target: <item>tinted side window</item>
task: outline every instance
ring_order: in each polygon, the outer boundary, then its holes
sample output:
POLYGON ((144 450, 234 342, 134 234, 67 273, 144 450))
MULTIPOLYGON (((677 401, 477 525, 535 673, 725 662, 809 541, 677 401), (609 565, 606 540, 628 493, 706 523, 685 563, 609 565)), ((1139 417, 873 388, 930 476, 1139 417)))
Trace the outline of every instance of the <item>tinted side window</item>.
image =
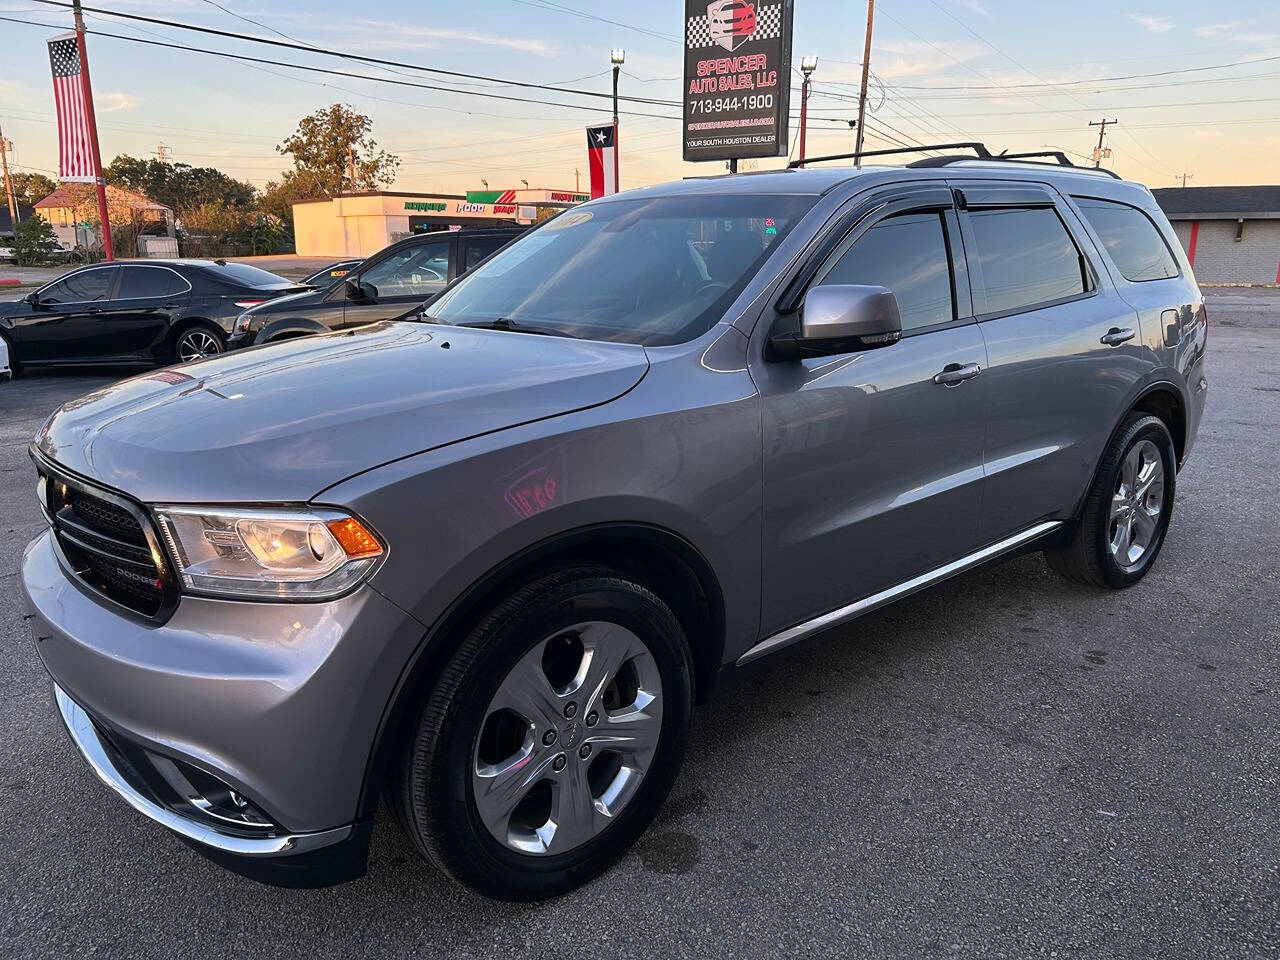
POLYGON ((89 302, 106 299, 107 295, 116 272, 116 268, 96 268, 73 274, 45 289, 41 295, 41 301, 52 303, 72 303, 89 302))
POLYGON ((1052 208, 1008 208, 970 211, 968 215, 975 239, 976 251, 967 251, 981 281, 974 289, 975 309, 979 315, 1008 312, 1078 295, 1086 291, 1084 265, 1079 252, 1057 213, 1052 208))
POLYGON ((465 259, 462 272, 467 272, 471 270, 482 261, 506 244, 512 238, 504 237, 493 237, 467 240, 465 244, 465 259))
POLYGON ((127 266, 123 269, 119 297, 123 299, 150 298, 164 298, 179 289, 185 289, 185 285, 178 276, 169 270, 155 267, 127 266))
POLYGON ((1167 246, 1149 217, 1138 209, 1125 204, 1088 198, 1075 198, 1083 214, 1098 235, 1111 258, 1124 277, 1134 282, 1178 277, 1178 268, 1167 246))
POLYGON ((442 290, 448 279, 450 241, 446 240, 406 247, 389 256, 380 262, 361 272, 359 279, 362 286, 372 286, 374 296, 385 298, 416 296, 428 296, 442 290))
POLYGON ((821 280, 821 284, 863 284, 884 286, 892 292, 897 300, 904 331, 954 320, 950 264, 941 213, 931 212, 891 217, 874 226, 849 249, 821 280))

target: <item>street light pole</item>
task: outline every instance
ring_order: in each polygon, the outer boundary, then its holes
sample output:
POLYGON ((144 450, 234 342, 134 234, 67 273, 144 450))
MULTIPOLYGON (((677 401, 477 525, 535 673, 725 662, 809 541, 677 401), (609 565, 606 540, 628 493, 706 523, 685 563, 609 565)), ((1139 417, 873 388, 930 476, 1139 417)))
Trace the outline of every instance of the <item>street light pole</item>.
POLYGON ((613 106, 613 135, 614 157, 614 192, 618 192, 620 188, 619 177, 619 127, 618 104, 618 86, 621 67, 625 60, 625 50, 619 48, 611 49, 613 106))
POLYGON ((803 57, 801 64, 801 69, 804 77, 802 85, 802 100, 799 139, 799 158, 800 166, 803 167, 806 154, 807 110, 807 104, 810 92, 812 74, 818 65, 818 57, 803 57))

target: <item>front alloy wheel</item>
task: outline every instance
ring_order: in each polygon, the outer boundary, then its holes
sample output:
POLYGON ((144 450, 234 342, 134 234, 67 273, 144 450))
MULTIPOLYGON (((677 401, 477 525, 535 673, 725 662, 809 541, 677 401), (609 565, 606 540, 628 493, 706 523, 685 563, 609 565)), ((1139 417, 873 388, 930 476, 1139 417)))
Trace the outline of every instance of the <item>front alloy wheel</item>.
POLYGON ((450 875, 489 896, 515 901, 554 896, 586 882, 619 859, 655 816, 680 767, 692 705, 693 675, 691 656, 681 625, 661 598, 619 572, 599 567, 580 567, 541 577, 499 604, 470 630, 447 662, 436 668, 436 682, 406 732, 399 761, 388 784, 387 797, 397 818, 419 850, 450 875))
POLYGON ((222 342, 215 334, 202 328, 196 327, 186 331, 180 336, 175 348, 175 353, 179 362, 186 363, 197 361, 221 354, 224 349, 222 342))
POLYGON ((514 851, 537 855, 569 852, 597 836, 631 800, 646 775, 658 745, 662 719, 661 678, 649 649, 632 631, 607 621, 591 621, 574 625, 536 644, 509 672, 489 704, 475 748, 471 782, 477 808, 491 835, 514 851))

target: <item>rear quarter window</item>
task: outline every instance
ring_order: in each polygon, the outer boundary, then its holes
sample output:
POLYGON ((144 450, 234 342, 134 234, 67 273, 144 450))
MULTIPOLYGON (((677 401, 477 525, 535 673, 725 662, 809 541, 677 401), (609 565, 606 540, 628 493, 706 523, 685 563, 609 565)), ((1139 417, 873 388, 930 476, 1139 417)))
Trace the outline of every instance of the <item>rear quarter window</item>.
POLYGON ((1177 277, 1180 273, 1170 250, 1153 222, 1144 212, 1126 204, 1085 197, 1074 198, 1082 213, 1099 237, 1112 260, 1125 278, 1133 283, 1177 277))
POLYGON ((974 289, 975 310, 979 315, 1011 313, 1078 296, 1089 290, 1088 278, 1080 252, 1055 210, 1048 207, 980 209, 968 213, 977 249, 970 254, 970 263, 980 281, 974 289))

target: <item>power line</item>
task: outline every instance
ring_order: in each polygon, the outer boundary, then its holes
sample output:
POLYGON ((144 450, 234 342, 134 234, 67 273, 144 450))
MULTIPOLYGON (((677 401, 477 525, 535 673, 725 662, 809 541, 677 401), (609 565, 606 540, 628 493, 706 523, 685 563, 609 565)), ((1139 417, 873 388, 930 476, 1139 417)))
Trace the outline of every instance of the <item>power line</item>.
MULTIPOLYGON (((486 81, 493 84, 543 90, 587 97, 610 99, 611 93, 586 91, 529 81, 519 81, 449 70, 382 58, 371 57, 308 44, 278 40, 147 16, 125 13, 83 5, 81 10, 126 20, 141 22, 216 36, 349 60, 384 67, 395 67, 458 78, 486 81)), ((620 96, 619 100, 652 105, 680 106, 681 101, 625 96, 620 96)), ((73 5, 63 0, 35 0, 35 2, 70 10, 73 5)), ((483 95, 476 91, 464 91, 443 87, 433 88, 472 95, 483 95)))
MULTIPOLYGON (((1072 81, 1027 83, 1003 85, 992 83, 985 85, 966 85, 958 84, 936 85, 896 85, 900 89, 952 91, 957 90, 988 90, 999 89, 1003 90, 1030 89, 1052 87, 1058 88, 1073 85, 1142 79, 1225 69, 1233 67, 1280 61, 1280 55, 1276 55, 1207 66, 1184 68, 1149 73, 1097 78, 1088 78, 1072 81)), ((37 2, 48 2, 48 0, 37 0, 37 2)))
POLYGON ((655 38, 676 42, 680 42, 680 38, 672 35, 602 17, 546 0, 512 0, 514 2, 540 9, 567 14, 572 16, 616 26, 655 38))
MULTIPOLYGON (((210 50, 180 43, 152 40, 94 29, 85 32, 98 36, 236 60, 241 62, 261 64, 352 79, 363 80, 484 98, 548 106, 599 113, 601 109, 590 105, 533 99, 475 90, 461 90, 446 86, 338 70, 308 65, 276 61, 223 51, 210 50)), ((674 116, 633 111, 619 111, 625 115, 666 119, 681 119, 674 116)), ((3 20, 30 25, 60 29, 52 25, 0 16, 3 20)), ((55 0, 38 0, 38 2, 55 2, 55 0)), ((652 102, 662 104, 662 100, 652 102)))

